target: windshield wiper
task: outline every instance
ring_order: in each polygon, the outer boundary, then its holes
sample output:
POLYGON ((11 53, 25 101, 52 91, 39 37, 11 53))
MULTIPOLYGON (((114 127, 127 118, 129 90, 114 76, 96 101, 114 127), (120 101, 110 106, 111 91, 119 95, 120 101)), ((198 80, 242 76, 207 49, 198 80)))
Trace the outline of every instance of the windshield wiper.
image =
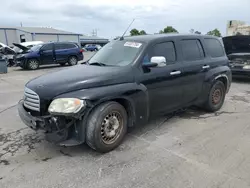
POLYGON ((92 63, 88 63, 88 65, 96 65, 103 66, 107 66, 107 64, 102 63, 98 62, 94 62, 92 63))

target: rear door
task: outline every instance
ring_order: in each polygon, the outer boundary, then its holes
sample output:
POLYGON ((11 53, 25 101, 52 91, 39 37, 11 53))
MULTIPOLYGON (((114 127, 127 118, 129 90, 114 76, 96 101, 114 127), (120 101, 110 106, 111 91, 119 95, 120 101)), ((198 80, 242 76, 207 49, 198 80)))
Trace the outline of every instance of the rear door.
POLYGON ((53 43, 49 43, 44 45, 43 46, 40 50, 40 55, 41 63, 44 64, 51 64, 55 62, 54 48, 54 44, 53 43))
POLYGON ((59 62, 67 62, 69 57, 69 56, 74 55, 76 55, 76 51, 75 49, 77 48, 75 44, 71 43, 56 43, 55 45, 55 49, 56 61, 59 62))
POLYGON ((182 58, 182 70, 183 84, 182 82, 184 92, 182 97, 183 99, 183 104, 187 104, 191 103, 197 99, 201 93, 205 77, 205 72, 209 70, 210 66, 206 63, 208 58, 204 56, 206 55, 205 54, 201 39, 196 38, 188 39, 183 38, 183 39, 180 38, 178 43, 179 45, 182 58))

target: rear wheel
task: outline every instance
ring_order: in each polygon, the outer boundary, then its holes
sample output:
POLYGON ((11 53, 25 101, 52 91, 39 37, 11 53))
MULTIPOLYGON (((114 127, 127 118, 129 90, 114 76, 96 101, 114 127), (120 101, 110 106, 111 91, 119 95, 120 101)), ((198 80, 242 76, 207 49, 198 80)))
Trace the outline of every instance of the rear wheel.
POLYGON ((102 104, 94 109, 90 115, 88 121, 86 128, 86 141, 89 146, 93 149, 99 152, 108 152, 119 146, 123 139, 127 131, 127 113, 123 106, 116 102, 108 102, 102 104))
POLYGON ((214 112, 220 109, 222 106, 223 105, 226 93, 226 91, 224 83, 220 81, 216 81, 212 87, 211 88, 209 93, 208 98, 205 104, 205 109, 211 112, 214 112))
POLYGON ((39 61, 36 59, 31 59, 27 61, 26 67, 31 70, 35 70, 39 68, 39 61))
POLYGON ((78 61, 76 56, 70 56, 68 60, 68 64, 71 66, 75 65, 79 62, 78 61))

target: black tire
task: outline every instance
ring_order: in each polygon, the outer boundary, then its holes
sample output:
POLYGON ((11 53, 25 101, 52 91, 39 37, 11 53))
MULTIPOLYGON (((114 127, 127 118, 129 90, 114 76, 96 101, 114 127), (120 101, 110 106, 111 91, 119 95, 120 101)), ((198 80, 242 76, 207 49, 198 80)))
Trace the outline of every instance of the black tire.
POLYGON ((66 63, 60 63, 61 66, 65 66, 66 63))
POLYGON ((26 67, 25 65, 25 69, 27 66, 27 69, 31 70, 35 70, 39 68, 39 61, 36 59, 29 59, 27 62, 26 67))
POLYGON ((211 88, 209 93, 208 98, 205 104, 205 109, 210 112, 214 112, 219 110, 222 106, 224 103, 226 93, 226 89, 224 83, 220 81, 216 81, 211 88))
POLYGON ((99 152, 103 153, 108 152, 114 149, 118 146, 119 146, 123 139, 127 131, 127 120, 128 118, 127 113, 123 106, 116 102, 110 101, 112 102, 107 102, 102 104, 98 106, 93 110, 89 116, 88 121, 86 127, 86 143, 93 149, 99 152), (111 134, 111 132, 115 134, 116 135, 112 138, 114 139, 109 140, 110 138, 108 134, 111 134), (118 127, 115 131, 114 129, 115 121, 118 122, 118 127), (120 118, 120 121, 117 120, 120 118), (114 118, 115 116, 115 119, 111 119, 114 118), (112 114, 111 116, 109 115, 112 114))
POLYGON ((68 59, 68 64, 71 66, 77 65, 78 61, 77 57, 75 56, 70 56, 68 59))

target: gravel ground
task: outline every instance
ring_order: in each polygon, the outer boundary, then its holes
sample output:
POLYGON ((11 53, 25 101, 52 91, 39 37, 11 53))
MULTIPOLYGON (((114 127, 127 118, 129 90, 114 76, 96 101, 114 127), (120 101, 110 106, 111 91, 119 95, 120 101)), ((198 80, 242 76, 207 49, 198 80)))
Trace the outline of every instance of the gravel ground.
MULTIPOLYGON (((250 131, 249 117, 250 107, 250 82, 233 82, 222 110, 216 113, 206 113, 191 109, 173 116, 160 117, 150 122, 146 125, 135 128, 128 134, 122 145, 112 152, 105 154, 98 154, 84 145, 68 148, 56 146, 45 141, 42 135, 31 130, 24 125, 19 118, 17 111, 16 104, 22 96, 24 84, 30 79, 43 74, 67 68, 67 67, 52 66, 34 71, 24 71, 17 68, 11 68, 8 74, 0 75, 0 188, 34 188, 56 187, 60 188, 77 187, 89 187, 93 188, 102 187, 129 187, 133 188, 138 187, 191 188, 216 188, 243 188, 250 187, 250 131)), ((86 59, 92 54, 87 53, 86 59)))

